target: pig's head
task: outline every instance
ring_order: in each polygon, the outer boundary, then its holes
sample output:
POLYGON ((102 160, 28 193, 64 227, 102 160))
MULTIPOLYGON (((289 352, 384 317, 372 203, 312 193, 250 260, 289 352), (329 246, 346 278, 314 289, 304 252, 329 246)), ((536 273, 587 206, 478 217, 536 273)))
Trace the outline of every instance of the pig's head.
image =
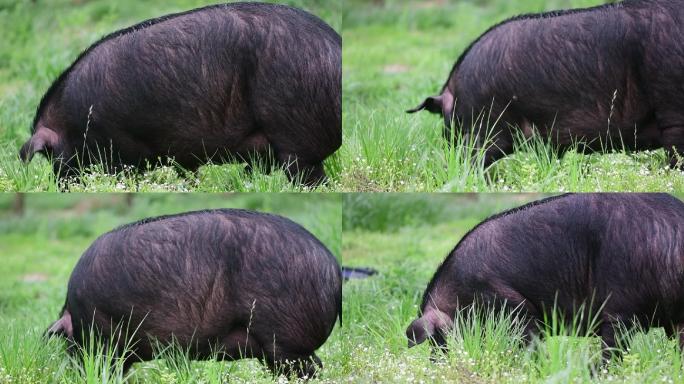
POLYGON ((426 110, 432 113, 441 114, 443 118, 445 126, 450 131, 452 124, 452 120, 454 120, 454 110, 455 100, 451 91, 446 86, 439 96, 432 96, 425 99, 421 104, 414 108, 406 111, 409 113, 414 113, 422 110, 426 110))
POLYGON ((447 314, 435 308, 430 308, 425 311, 422 316, 412 322, 408 327, 406 331, 406 335, 408 339, 408 346, 409 348, 422 343, 429 339, 434 348, 444 350, 446 347, 447 336, 453 327, 453 319, 447 314))

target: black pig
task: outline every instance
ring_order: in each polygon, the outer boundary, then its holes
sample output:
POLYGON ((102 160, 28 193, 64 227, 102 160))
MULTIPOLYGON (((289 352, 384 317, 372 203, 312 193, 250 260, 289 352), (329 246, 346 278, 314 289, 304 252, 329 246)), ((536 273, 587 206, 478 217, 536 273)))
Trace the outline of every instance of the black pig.
POLYGON ((192 358, 203 360, 219 350, 222 359, 259 358, 275 372, 296 373, 301 376, 314 374, 321 361, 314 353, 328 338, 339 315, 341 321, 341 270, 335 258, 322 243, 302 227, 283 217, 240 210, 225 209, 193 212, 147 219, 121 227, 99 237, 85 252, 74 269, 69 281, 66 301, 60 319, 49 328, 48 334, 60 334, 79 346, 88 342, 88 333, 91 328, 108 343, 113 343, 120 354, 126 341, 113 337, 117 326, 127 327, 130 335, 137 328, 129 344, 133 345, 132 354, 126 355, 124 366, 127 370, 133 362, 153 359, 154 342, 168 343, 174 341, 189 351, 192 358))
MULTIPOLYGON (((466 234, 438 269, 425 291, 418 319, 412 322, 406 331, 410 346, 421 343, 430 337, 435 347, 445 347, 447 333, 452 327, 457 311, 473 303, 482 303, 495 308, 518 311, 527 325, 523 336, 529 341, 538 331, 538 325, 554 306, 569 323, 579 308, 584 308, 584 314, 598 315, 597 333, 602 339, 605 347, 616 347, 615 328, 619 322, 629 325, 635 321, 646 329, 650 326, 663 326, 669 336, 679 336, 680 345, 684 346, 684 248, 684 203, 668 195, 658 194, 580 194, 548 198, 490 217, 466 234)), ((611 350, 605 349, 604 354, 608 357, 611 350)))
POLYGON ((114 172, 126 166, 141 168, 170 157, 183 169, 194 170, 208 161, 247 161, 272 158, 284 167, 290 179, 299 177, 307 185, 316 185, 324 180, 323 160, 341 146, 341 37, 321 20, 306 12, 286 6, 256 3, 235 3, 207 7, 149 20, 106 36, 86 50, 51 86, 40 102, 33 123, 32 136, 20 150, 20 158, 29 162, 36 151, 52 158, 55 174, 61 177, 75 175, 79 166, 102 162, 106 171, 114 172))
POLYGON ((535 128, 562 153, 575 142, 580 142, 579 149, 587 152, 617 147, 635 150, 663 148, 668 152, 671 166, 677 165, 677 156, 684 153, 684 21, 684 7, 680 0, 628 0, 623 2, 590 8, 520 16, 508 20, 491 28, 470 45, 455 64, 439 95, 427 98, 420 106, 408 111, 412 113, 423 109, 443 115, 445 125, 444 135, 450 140, 452 119, 458 120, 464 142, 474 142, 477 148, 482 148, 485 135, 492 140, 484 155, 485 166, 512 152, 516 130, 530 138, 535 128), (488 124, 491 131, 482 132, 488 124))

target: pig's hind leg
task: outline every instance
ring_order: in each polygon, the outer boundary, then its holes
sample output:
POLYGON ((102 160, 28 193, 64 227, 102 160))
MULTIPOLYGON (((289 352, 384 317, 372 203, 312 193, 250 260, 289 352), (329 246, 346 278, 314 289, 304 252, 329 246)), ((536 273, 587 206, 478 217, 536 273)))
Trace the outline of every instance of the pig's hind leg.
POLYGON ((610 361, 617 346, 616 337, 615 324, 609 321, 604 321, 600 328, 600 335, 602 343, 602 355, 604 363, 610 361))
MULTIPOLYGON (((264 340, 260 343, 262 350, 261 361, 266 364, 274 375, 284 375, 288 377, 295 375, 300 378, 311 378, 315 376, 317 371, 322 368, 322 364, 319 358, 315 354, 312 348, 316 347, 300 340, 288 340, 287 337, 281 337, 278 342, 276 335, 270 341, 264 340)), ((277 332, 274 333, 284 335, 287 332, 277 332)))
MULTIPOLYGON (((660 134, 660 143, 667 153, 670 165, 673 168, 678 167, 684 170, 684 92, 670 88, 662 83, 657 83, 660 79, 656 79, 652 87, 655 91, 651 92, 651 101, 654 106, 656 120, 660 134)), ((678 79, 680 84, 684 79, 678 79)), ((676 80, 671 83, 676 84, 676 80)))
POLYGON ((244 358, 262 358, 265 352, 257 339, 252 334, 248 333, 247 327, 241 327, 235 327, 226 335, 221 339, 220 348, 220 357, 225 360, 236 360, 244 358))
POLYGON ((290 181, 297 181, 301 180, 302 184, 309 187, 315 187, 325 183, 327 179, 322 162, 314 163, 309 162, 302 158, 296 155, 286 153, 278 154, 278 159, 283 166, 287 176, 290 181))
POLYGON ((322 363, 315 353, 311 353, 310 355, 303 356, 299 354, 290 354, 281 352, 279 355, 273 358, 266 357, 266 363, 274 375, 283 375, 287 377, 291 377, 295 375, 299 378, 313 378, 322 367, 322 363))
POLYGON ((288 150, 281 147, 273 146, 265 134, 261 133, 255 133, 248 137, 244 142, 238 152, 240 156, 247 164, 246 170, 250 175, 256 168, 263 171, 264 173, 269 174, 274 164, 278 164, 282 166, 289 180, 294 181, 301 180, 302 184, 312 187, 317 186, 326 181, 326 176, 324 170, 323 163, 319 161, 313 161, 298 154, 294 151, 288 150))
POLYGON ((662 144, 668 156, 670 165, 672 168, 679 167, 680 169, 684 169, 684 117, 683 115, 678 124, 669 124, 665 125, 661 124, 661 138, 662 144))
POLYGON ((301 378, 305 376, 311 378, 323 366, 320 360, 314 353, 302 355, 283 351, 281 346, 270 343, 263 343, 252 334, 247 332, 247 327, 237 327, 230 331, 221 341, 221 350, 220 358, 227 360, 236 360, 244 358, 257 358, 267 365, 270 370, 276 375, 282 374, 289 377, 294 374, 301 378))
POLYGON ((252 175, 255 171, 259 171, 267 175, 271 173, 271 169, 276 162, 274 158, 273 148, 265 135, 261 132, 254 132, 243 139, 236 151, 240 160, 244 161, 246 164, 245 171, 248 175, 252 175))
MULTIPOLYGON (((314 187, 327 182, 322 161, 338 147, 337 140, 329 138, 319 131, 324 131, 317 122, 310 121, 312 112, 308 110, 291 109, 281 110, 277 107, 264 108, 263 105, 272 105, 281 103, 268 103, 261 99, 253 114, 258 117, 257 122, 268 141, 275 156, 276 161, 284 170, 290 182, 300 182, 307 187, 314 187)), ((340 131, 340 145, 341 143, 341 129, 340 131)))
MULTIPOLYGON (((660 132, 661 144, 668 154, 670 166, 684 168, 684 161, 679 161, 684 154, 684 86, 684 45, 679 37, 672 39, 660 39, 657 44, 651 44, 644 47, 644 62, 639 75, 645 84, 648 101, 655 111, 655 116, 660 132)), ((660 28, 671 28, 673 35, 681 36, 682 27, 675 22, 675 18, 666 18, 667 20, 660 28)))
POLYGON ((678 342, 681 351, 684 351, 684 321, 680 321, 680 322, 670 325, 664 327, 667 335, 670 338, 676 338, 678 342))
POLYGON ((267 155, 261 155, 246 159, 246 165, 244 170, 247 175, 252 175, 256 172, 260 172, 266 175, 270 175, 273 167, 277 163, 274 159, 272 153, 267 155))
MULTIPOLYGON (((625 320, 628 319, 634 319, 634 314, 627 311, 620 315, 617 315, 609 309, 604 309, 604 311, 599 328, 599 336, 601 337, 602 347, 602 358, 604 364, 610 361, 612 357, 622 358, 622 352, 620 348, 626 348, 627 339, 625 338, 618 339, 620 329, 626 326, 632 328, 636 323, 632 320, 625 320)), ((646 324, 649 322, 645 322, 642 324, 646 324)))

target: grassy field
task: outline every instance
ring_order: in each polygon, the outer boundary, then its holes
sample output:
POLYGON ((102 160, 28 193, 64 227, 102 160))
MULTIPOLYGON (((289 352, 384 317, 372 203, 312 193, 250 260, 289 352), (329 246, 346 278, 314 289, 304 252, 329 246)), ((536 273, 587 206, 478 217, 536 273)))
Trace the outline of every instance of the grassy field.
POLYGON ((682 358, 675 341, 667 339, 662 329, 652 329, 648 333, 636 332, 625 334, 630 345, 622 360, 614 359, 604 367, 600 367, 600 344, 597 338, 579 337, 576 330, 557 327, 545 330, 545 338, 530 349, 521 346, 519 327, 510 319, 494 312, 483 322, 473 321, 473 316, 464 315, 452 338, 448 356, 434 363, 430 362, 430 348, 425 344, 408 349, 404 330, 416 317, 423 292, 438 266, 466 232, 487 216, 541 197, 537 195, 468 195, 464 196, 401 194, 345 195, 342 250, 345 265, 377 268, 379 274, 369 279, 352 281, 343 286, 343 298, 346 323, 345 342, 353 347, 348 352, 352 370, 348 382, 425 383, 460 382, 473 383, 684 383, 682 358))
POLYGON ((565 8, 584 7, 605 3, 600 0, 447 0, 421 1, 398 0, 346 0, 343 12, 343 106, 344 145, 340 153, 341 173, 341 189, 349 191, 663 191, 681 190, 684 186, 684 175, 679 171, 667 169, 664 151, 582 155, 572 151, 562 158, 553 155, 547 144, 537 140, 519 143, 517 153, 496 163, 488 170, 471 166, 469 161, 448 149, 441 133, 443 124, 441 118, 426 112, 410 115, 403 112, 422 102, 424 98, 438 93, 447 78, 453 64, 470 42, 496 23, 518 14, 565 8))
MULTIPOLYGON (((26 213, 20 218, 11 213, 12 195, 0 195, 0 306, 0 383, 122 383, 121 377, 102 369, 105 358, 92 353, 90 363, 82 367, 66 356, 64 343, 56 338, 47 343, 40 337, 50 324, 57 319, 65 299, 67 283, 71 270, 82 253, 97 236, 119 225, 150 216, 207 208, 230 207, 251 209, 281 214, 301 224, 313 233, 339 258, 341 253, 341 196, 334 194, 321 195, 263 194, 212 195, 194 194, 152 194, 136 195, 129 207, 123 195, 113 194, 88 195, 78 194, 68 195, 42 194, 26 196, 26 213)), ((253 359, 234 362, 191 362, 181 353, 171 351, 162 355, 163 359, 135 365, 129 382, 176 383, 274 382, 285 378, 274 379, 266 368, 253 359)), ((344 333, 346 327, 334 329, 332 335, 317 353, 325 364, 320 376, 320 382, 343 381, 349 373, 345 363, 349 360, 344 333)))
MULTIPOLYGON (((67 190, 76 192, 163 191, 197 191, 204 192, 227 191, 245 192, 254 191, 303 191, 301 187, 294 186, 287 181, 284 172, 278 170, 269 176, 260 171, 251 176, 243 172, 244 165, 212 165, 203 167, 195 174, 185 174, 169 167, 148 171, 141 175, 129 172, 111 176, 96 170, 87 174, 80 183, 72 182, 60 186, 54 179, 50 165, 44 158, 37 158, 27 167, 21 164, 18 158, 18 150, 30 135, 30 126, 40 99, 54 79, 75 60, 79 53, 106 34, 150 18, 216 3, 208 0, 122 0, 118 1, 100 0, 0 0, 0 23, 3 37, 0 41, 0 191, 48 191, 67 190)), ((338 0, 285 0, 277 2, 299 7, 318 15, 337 30, 341 30, 341 18, 338 0)), ((340 169, 337 156, 332 156, 325 162, 326 172, 333 181, 328 185, 317 190, 328 191, 336 189, 340 169)))

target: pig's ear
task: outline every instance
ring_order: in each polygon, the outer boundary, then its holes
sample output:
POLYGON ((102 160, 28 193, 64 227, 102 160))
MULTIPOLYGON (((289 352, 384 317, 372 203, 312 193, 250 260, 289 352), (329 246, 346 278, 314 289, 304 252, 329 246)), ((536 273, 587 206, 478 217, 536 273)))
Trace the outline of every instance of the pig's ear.
POLYGON ((454 112, 455 100, 453 95, 448 88, 443 91, 442 95, 429 97, 423 101, 423 103, 412 109, 405 111, 408 113, 414 113, 423 110, 427 110, 432 113, 441 114, 443 117, 445 126, 451 129, 451 123, 454 117, 454 112))
POLYGON ((410 326, 407 328, 406 333, 408 340, 408 346, 409 348, 422 343, 426 340, 435 336, 436 332, 440 332, 443 336, 453 328, 453 320, 445 313, 435 308, 433 308, 425 312, 422 317, 412 322, 410 326))
POLYGON ((52 324, 45 333, 45 337, 59 336, 64 337, 68 339, 73 339, 73 328, 72 319, 70 314, 68 310, 65 310, 62 315, 61 318, 52 324))
POLYGON ((58 141, 58 135, 52 130, 43 126, 40 126, 26 143, 20 148, 19 156, 24 163, 30 162, 36 152, 43 152, 56 146, 58 141))
POLYGON ((443 116, 445 125, 447 128, 451 128, 451 124, 454 117, 454 112, 455 102, 453 94, 447 89, 441 96, 442 100, 441 101, 441 112, 443 116))
POLYGON ((443 108, 442 105, 442 98, 443 100, 442 94, 438 96, 432 96, 425 99, 421 104, 414 108, 406 111, 408 113, 413 113, 418 112, 422 110, 426 110, 432 113, 442 113, 443 108))
POLYGON ((423 317, 415 320, 409 325, 406 331, 406 335, 408 339, 408 348, 415 346, 422 343, 426 340, 434 335, 435 331, 434 325, 423 317))

